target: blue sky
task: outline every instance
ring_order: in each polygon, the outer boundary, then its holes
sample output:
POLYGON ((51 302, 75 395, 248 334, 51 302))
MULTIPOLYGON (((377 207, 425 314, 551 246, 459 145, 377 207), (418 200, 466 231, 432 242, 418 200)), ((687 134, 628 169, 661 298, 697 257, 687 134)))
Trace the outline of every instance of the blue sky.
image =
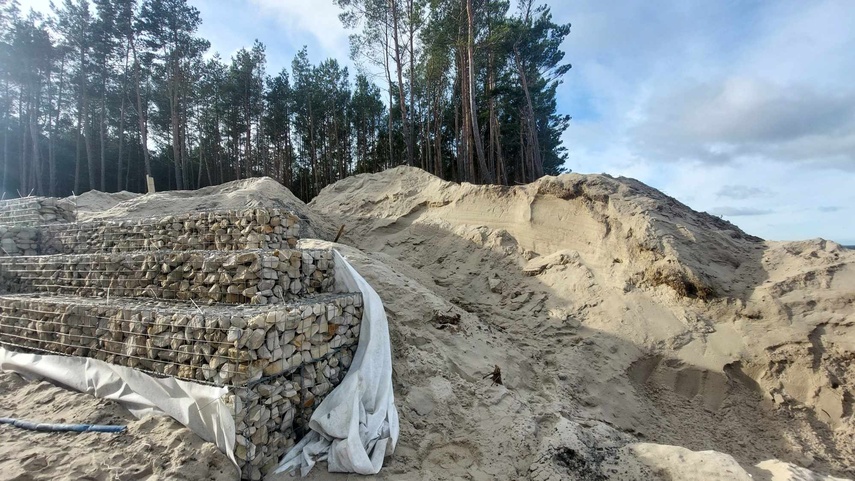
MULTIPOLYGON (((568 168, 581 173, 604 173, 634 177, 699 210, 721 215, 749 233, 777 241, 822 237, 855 246, 855 50, 855 9, 848 0, 782 0, 771 2, 750 0, 609 2, 583 0, 550 2, 556 21, 574 25, 564 47, 572 67, 559 91, 559 110, 574 117, 563 139, 570 152, 568 168)), ((313 62, 332 56, 350 66, 347 33, 341 26, 332 0, 189 0, 201 11, 204 22, 200 32, 225 59, 257 38, 266 44, 269 74, 288 66, 296 51, 306 44, 313 62)), ((33 0, 22 5, 46 6, 48 0, 33 0)))

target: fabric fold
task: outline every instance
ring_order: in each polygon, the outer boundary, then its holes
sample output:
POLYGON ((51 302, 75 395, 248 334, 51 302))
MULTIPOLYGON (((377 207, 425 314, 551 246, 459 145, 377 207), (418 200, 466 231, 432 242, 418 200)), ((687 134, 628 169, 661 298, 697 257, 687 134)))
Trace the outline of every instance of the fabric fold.
POLYGON ((393 454, 399 434, 399 421, 394 399, 392 380, 391 345, 387 319, 382 301, 377 293, 338 252, 334 250, 337 289, 362 292, 364 307, 358 346, 349 370, 340 384, 329 393, 313 413, 309 425, 311 431, 285 455, 276 472, 290 472, 298 470, 304 477, 318 461, 327 461, 329 472, 349 472, 361 474, 377 474, 382 467, 385 456, 393 454))

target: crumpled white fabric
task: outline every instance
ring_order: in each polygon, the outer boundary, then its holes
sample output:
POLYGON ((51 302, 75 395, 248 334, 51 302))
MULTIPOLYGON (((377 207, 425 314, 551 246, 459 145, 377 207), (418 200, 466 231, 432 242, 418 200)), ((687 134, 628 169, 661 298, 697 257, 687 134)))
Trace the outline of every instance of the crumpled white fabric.
POLYGON ((339 290, 362 293, 364 307, 358 346, 349 370, 340 384, 328 394, 314 412, 308 426, 313 430, 285 455, 276 472, 289 472, 299 469, 304 477, 318 461, 326 460, 329 472, 351 472, 361 474, 377 474, 383 466, 384 457, 393 453, 399 434, 399 421, 394 399, 392 380, 391 345, 387 320, 382 302, 378 294, 335 249, 336 283, 339 290))
POLYGON ((213 443, 228 456, 235 466, 240 471, 234 456, 235 438, 235 427, 233 418, 222 398, 229 390, 224 387, 218 387, 180 380, 173 378, 156 378, 145 373, 131 368, 107 363, 91 358, 14 352, 0 346, 0 370, 16 372, 27 378, 40 378, 47 379, 56 384, 100 398, 115 400, 120 403, 138 418, 152 414, 164 414, 172 417, 205 440, 213 443))

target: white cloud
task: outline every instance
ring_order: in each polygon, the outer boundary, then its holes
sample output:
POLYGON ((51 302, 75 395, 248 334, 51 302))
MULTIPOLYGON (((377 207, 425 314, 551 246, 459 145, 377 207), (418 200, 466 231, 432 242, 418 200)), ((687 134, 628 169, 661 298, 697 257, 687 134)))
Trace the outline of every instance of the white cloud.
POLYGON ((762 157, 785 161, 824 162, 824 166, 855 170, 855 92, 818 91, 809 87, 798 85, 779 86, 761 79, 729 77, 716 84, 700 84, 674 87, 663 95, 652 97, 646 110, 647 118, 630 129, 639 148, 657 156, 664 161, 690 158, 712 162, 730 161, 742 157, 762 157))
POLYGON ((764 215, 772 213, 774 211, 767 209, 763 209, 740 207, 734 207, 724 206, 722 207, 716 207, 711 210, 712 214, 723 216, 753 216, 764 215))
POLYGON ((716 194, 716 197, 723 198, 728 198, 738 200, 744 200, 759 197, 764 197, 772 194, 766 190, 761 188, 742 185, 725 185, 720 188, 716 194))
POLYGON ((343 27, 338 17, 340 10, 331 0, 250 0, 251 3, 261 9, 264 14, 273 16, 282 29, 281 34, 290 38, 293 43, 306 43, 306 34, 310 35, 323 50, 322 55, 336 58, 341 62, 345 62, 349 57, 349 46, 348 33, 343 27))

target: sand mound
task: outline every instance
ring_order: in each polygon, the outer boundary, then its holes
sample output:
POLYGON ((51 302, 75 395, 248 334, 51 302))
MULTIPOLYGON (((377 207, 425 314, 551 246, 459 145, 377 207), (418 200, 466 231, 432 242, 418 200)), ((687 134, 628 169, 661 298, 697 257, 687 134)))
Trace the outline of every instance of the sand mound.
POLYGON ((747 235, 735 226, 717 217, 693 211, 677 201, 635 180, 598 175, 567 174, 557 177, 545 177, 531 184, 512 188, 449 183, 417 169, 401 167, 378 174, 351 177, 323 190, 310 205, 316 210, 352 221, 351 231, 357 235, 369 232, 386 236, 412 223, 429 224, 452 230, 461 226, 485 227, 497 236, 506 236, 526 255, 548 255, 559 250, 573 250, 583 256, 587 263, 603 266, 622 264, 620 280, 631 286, 668 285, 684 296, 704 298, 742 293, 757 280, 738 268, 755 262, 764 245, 761 239, 747 235))
MULTIPOLYGON (((755 472, 757 463, 774 458, 836 474, 852 475, 855 453, 848 439, 855 430, 852 415, 852 362, 855 316, 855 256, 832 242, 817 240, 794 243, 765 242, 716 217, 697 212, 634 180, 598 175, 567 174, 511 188, 449 183, 414 168, 397 168, 379 174, 354 176, 324 189, 308 206, 349 227, 343 240, 380 257, 453 307, 426 310, 405 330, 392 315, 392 328, 402 330, 407 351, 394 360, 400 374, 421 351, 435 368, 400 381, 402 390, 418 392, 409 402, 423 405, 440 377, 455 386, 453 399, 459 403, 461 390, 493 390, 477 382, 495 364, 502 367, 508 390, 519 405, 499 406, 481 402, 499 419, 509 416, 506 432, 520 431, 528 417, 530 433, 547 433, 560 423, 594 419, 640 439, 702 451, 710 449, 726 453, 755 472), (446 318, 460 316, 458 329, 447 328, 446 318), (454 385, 457 378, 472 382, 468 388, 454 385), (481 344, 473 338, 489 332, 481 344)), ((472 427, 468 435, 444 435, 454 422, 434 426, 435 410, 427 416, 414 415, 421 434, 434 431, 444 442, 463 437, 472 456, 462 456, 479 469, 499 461, 487 455, 489 443, 473 447, 471 439, 499 440, 495 417, 487 428, 477 424, 468 410, 459 424, 472 427)), ((530 453, 514 460, 529 467, 541 448, 504 443, 501 452, 530 453)), ((419 302, 398 303, 396 293, 384 297, 396 315, 396 304, 412 310, 419 302)), ((449 402, 439 399, 427 403, 435 408, 449 402)), ((404 404, 402 420, 415 409, 404 404)))
POLYGON ((190 212, 253 208, 257 207, 280 208, 294 212, 305 221, 306 229, 304 236, 326 238, 332 235, 328 232, 333 229, 320 217, 309 210, 304 203, 278 182, 268 177, 262 177, 234 181, 193 191, 169 191, 144 195, 125 192, 115 193, 105 193, 97 191, 90 191, 74 198, 67 198, 77 203, 79 220, 104 219, 121 219, 159 217, 190 212))
POLYGON ((115 193, 107 193, 95 190, 91 190, 80 195, 68 197, 64 199, 74 205, 80 214, 80 218, 84 219, 91 215, 99 213, 109 209, 122 202, 134 199, 142 195, 136 193, 124 191, 115 193))

